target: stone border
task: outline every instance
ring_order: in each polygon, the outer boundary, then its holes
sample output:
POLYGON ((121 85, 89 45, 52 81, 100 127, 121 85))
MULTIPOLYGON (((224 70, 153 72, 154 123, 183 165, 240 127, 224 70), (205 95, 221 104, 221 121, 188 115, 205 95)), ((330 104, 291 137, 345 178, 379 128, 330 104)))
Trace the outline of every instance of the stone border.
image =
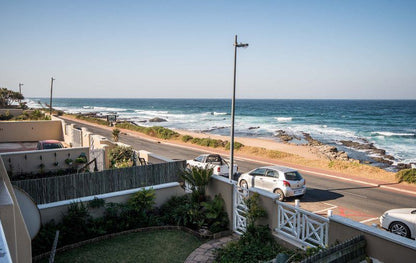
MULTIPOLYGON (((196 237, 202 239, 216 239, 230 235, 231 231, 228 230, 212 234, 203 235, 198 232, 186 227, 182 226, 152 226, 154 227, 149 227, 133 229, 115 233, 109 234, 86 240, 73 244, 67 245, 63 247, 56 249, 56 254, 60 253, 76 248, 89 244, 105 240, 112 239, 112 238, 127 234, 141 232, 147 232, 159 230, 179 230, 191 234, 196 237)), ((51 252, 47 252, 42 254, 32 257, 32 261, 36 262, 40 260, 49 256, 51 252)))

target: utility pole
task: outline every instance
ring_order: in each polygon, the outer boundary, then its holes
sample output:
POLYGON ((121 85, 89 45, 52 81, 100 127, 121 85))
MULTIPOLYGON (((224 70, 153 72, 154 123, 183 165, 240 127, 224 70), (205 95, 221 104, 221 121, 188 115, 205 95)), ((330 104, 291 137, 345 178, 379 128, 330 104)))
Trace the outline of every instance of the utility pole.
POLYGON ((230 162, 229 173, 229 177, 230 183, 232 180, 233 173, 234 159, 234 135, 235 105, 235 101, 236 81, 236 72, 237 52, 237 48, 241 47, 246 48, 249 44, 238 43, 237 40, 237 35, 235 35, 235 40, 234 45, 235 49, 234 56, 234 72, 233 93, 232 101, 231 118, 231 122, 232 120, 231 127, 231 132, 230 153, 230 162))
MULTIPOLYGON (((25 84, 22 83, 19 83, 19 92, 21 96, 22 94, 21 87, 25 84)), ((20 105, 21 101, 19 98, 19 103, 20 105)))
POLYGON ((23 83, 19 83, 19 93, 22 94, 21 88, 24 84, 23 83))
POLYGON ((51 78, 51 82, 50 97, 50 106, 49 104, 50 108, 50 114, 52 117, 52 101, 53 87, 53 83, 55 79, 52 77, 51 78))

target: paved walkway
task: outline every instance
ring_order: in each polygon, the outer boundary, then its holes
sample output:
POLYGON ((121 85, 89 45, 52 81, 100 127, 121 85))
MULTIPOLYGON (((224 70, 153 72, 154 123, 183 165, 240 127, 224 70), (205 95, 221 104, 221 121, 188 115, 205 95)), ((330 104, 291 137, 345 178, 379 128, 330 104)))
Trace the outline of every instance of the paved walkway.
POLYGON ((189 255, 185 261, 185 263, 207 263, 214 262, 215 257, 214 254, 214 250, 223 246, 227 243, 233 240, 238 240, 239 236, 235 234, 228 236, 217 239, 215 239, 203 244, 189 255))

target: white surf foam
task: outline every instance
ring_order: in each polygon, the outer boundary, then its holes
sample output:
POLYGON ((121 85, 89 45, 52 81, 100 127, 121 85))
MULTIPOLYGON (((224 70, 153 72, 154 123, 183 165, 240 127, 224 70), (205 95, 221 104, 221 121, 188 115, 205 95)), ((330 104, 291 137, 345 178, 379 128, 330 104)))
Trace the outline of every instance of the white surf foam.
POLYGON ((394 137, 416 137, 416 134, 410 133, 399 133, 389 132, 378 131, 374 132, 371 132, 371 135, 377 136, 394 137))
POLYGON ((275 119, 279 122, 290 122, 292 121, 292 117, 275 117, 275 119))

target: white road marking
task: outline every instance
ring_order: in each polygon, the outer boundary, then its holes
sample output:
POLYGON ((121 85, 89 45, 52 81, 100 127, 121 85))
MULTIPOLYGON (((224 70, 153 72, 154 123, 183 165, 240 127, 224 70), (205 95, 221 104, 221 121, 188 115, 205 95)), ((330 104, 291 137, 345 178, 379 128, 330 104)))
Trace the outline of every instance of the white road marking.
POLYGON ((320 213, 330 210, 336 209, 338 206, 334 206, 336 205, 332 206, 331 207, 316 211, 313 211, 313 213, 320 213))

